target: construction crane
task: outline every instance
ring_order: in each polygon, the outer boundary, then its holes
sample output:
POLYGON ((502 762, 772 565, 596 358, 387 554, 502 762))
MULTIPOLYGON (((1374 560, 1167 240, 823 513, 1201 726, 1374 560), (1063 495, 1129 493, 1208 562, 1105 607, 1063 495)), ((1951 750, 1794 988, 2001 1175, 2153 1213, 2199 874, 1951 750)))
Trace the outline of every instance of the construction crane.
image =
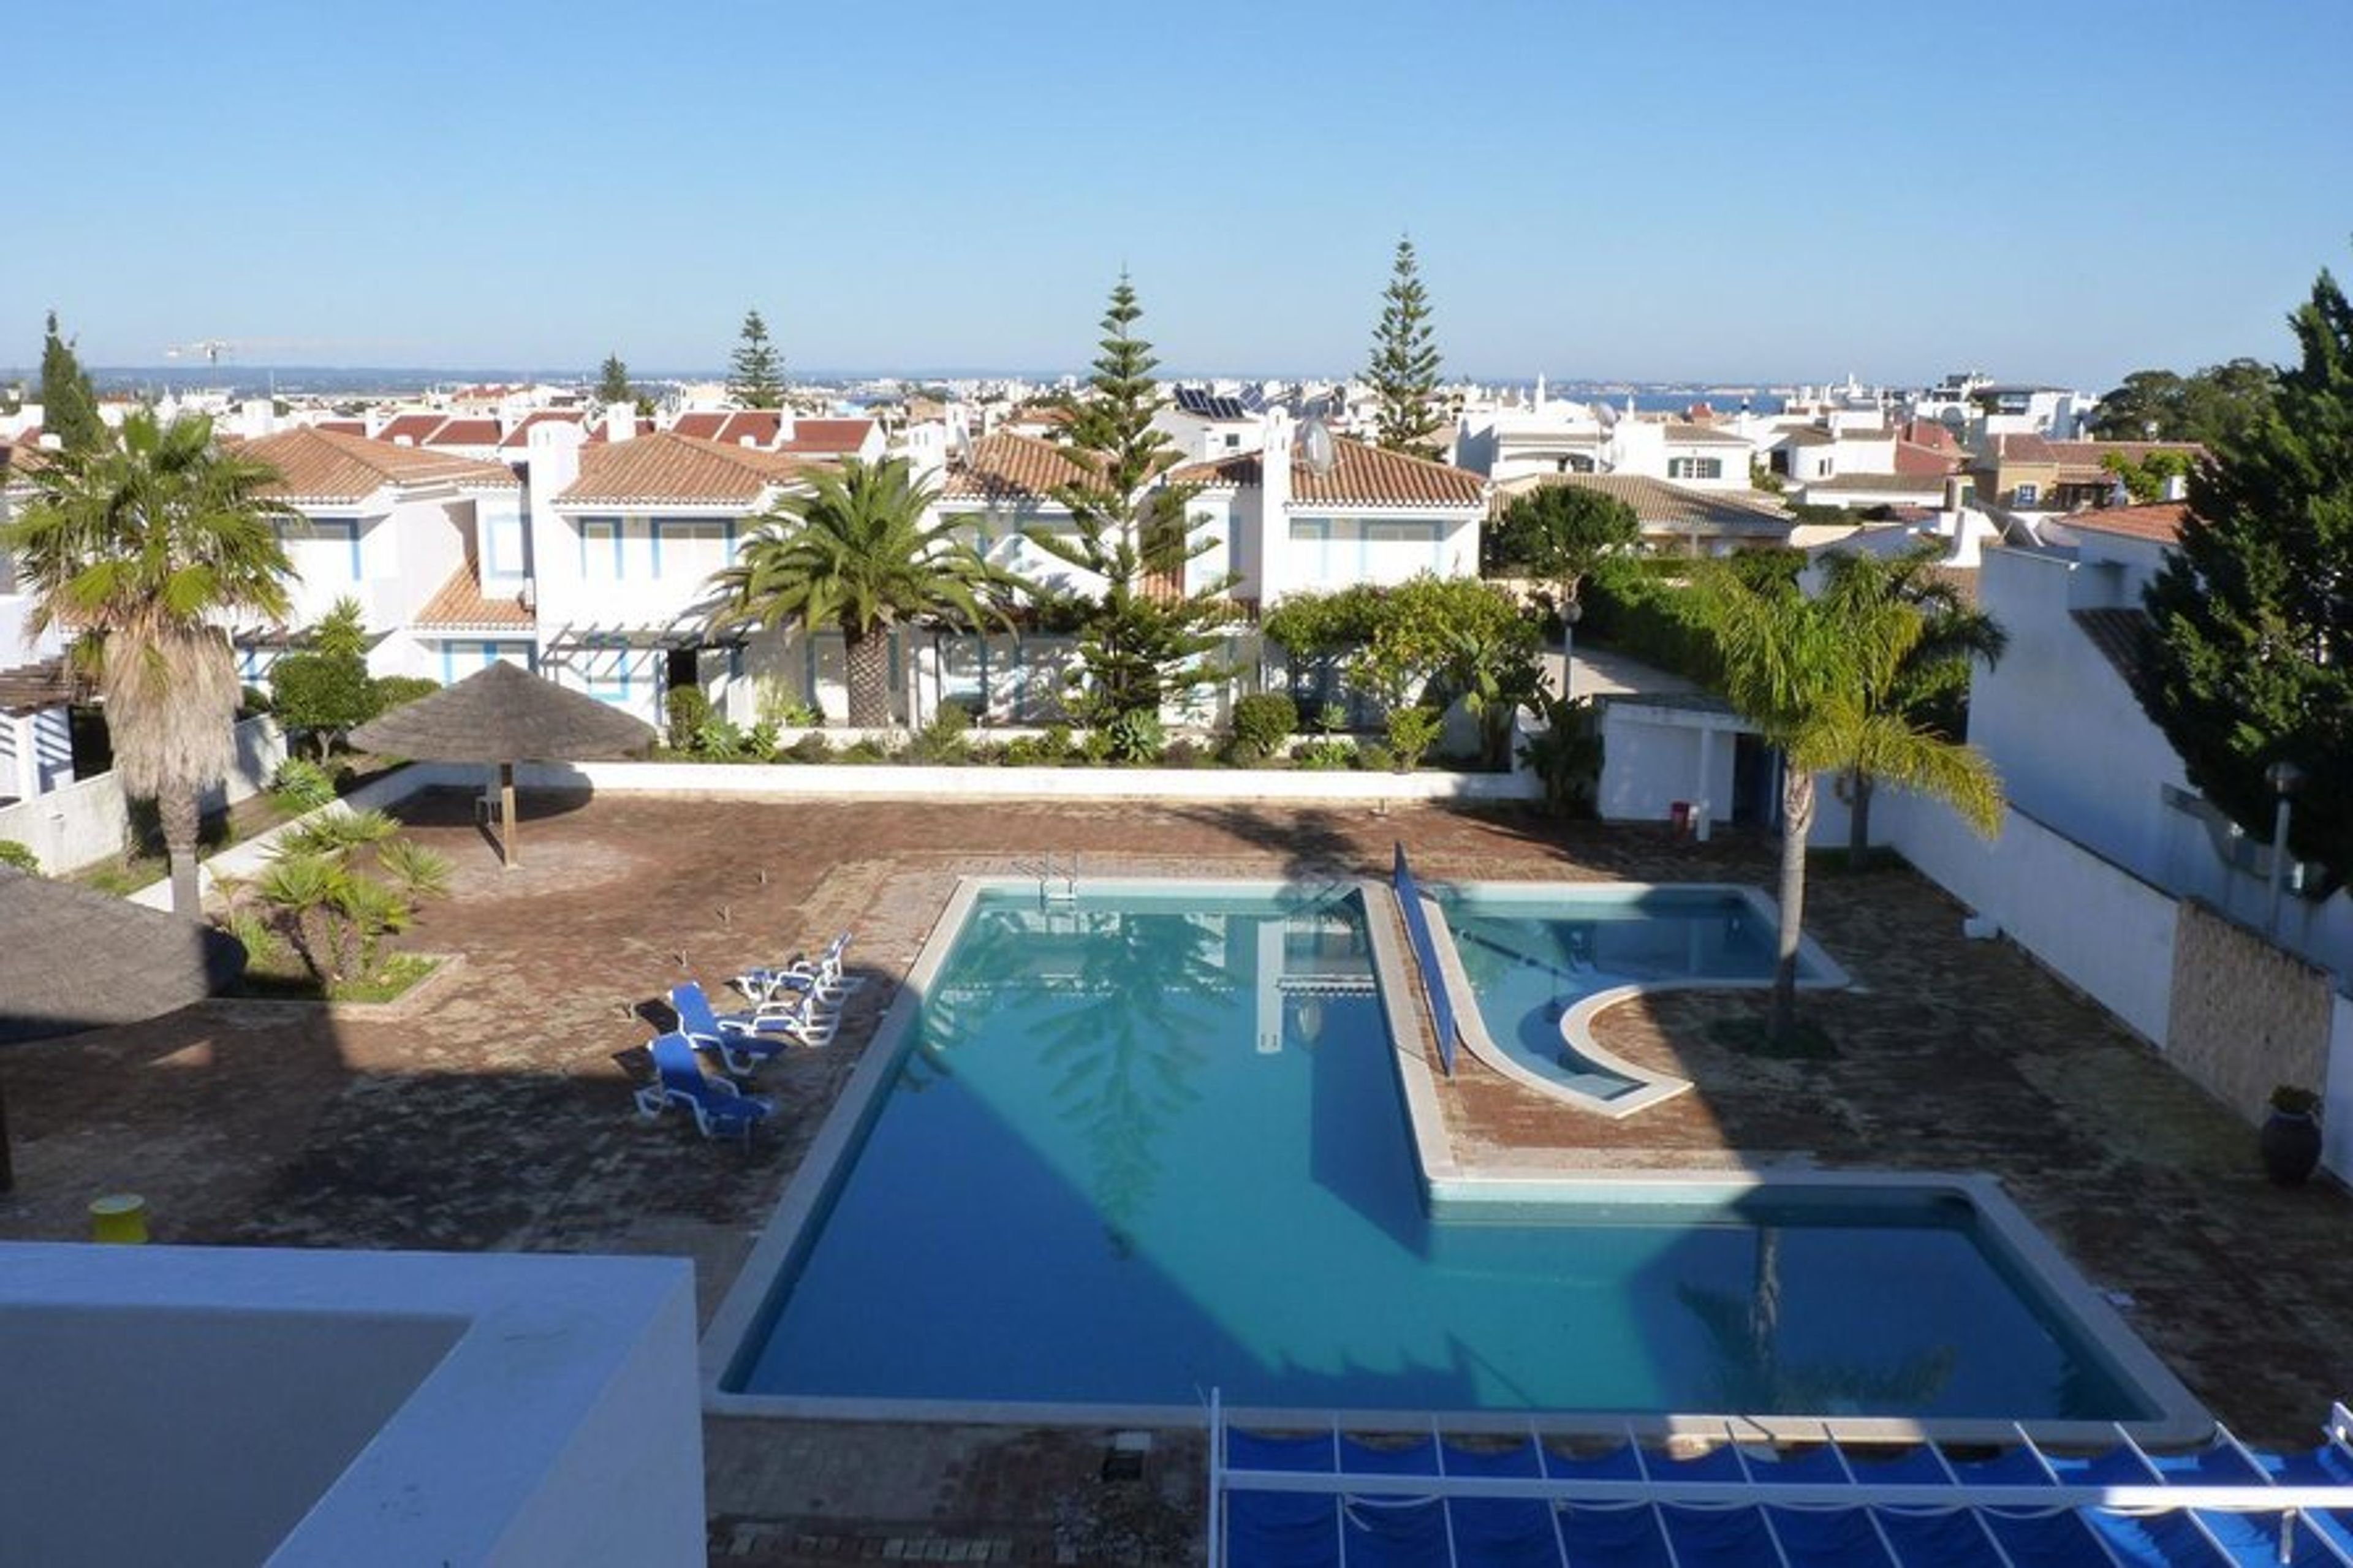
POLYGON ((223 354, 233 353, 237 345, 230 342, 215 339, 204 339, 190 342, 168 346, 164 352, 168 359, 178 359, 184 356, 201 355, 208 365, 216 365, 223 354))

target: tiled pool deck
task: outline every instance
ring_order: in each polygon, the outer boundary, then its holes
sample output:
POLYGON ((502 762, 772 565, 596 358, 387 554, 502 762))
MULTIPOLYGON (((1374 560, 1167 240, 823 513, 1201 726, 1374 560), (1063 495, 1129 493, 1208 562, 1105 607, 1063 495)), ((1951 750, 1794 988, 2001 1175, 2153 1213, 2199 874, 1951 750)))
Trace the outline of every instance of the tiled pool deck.
MULTIPOLYGON (((417 803, 417 836, 459 862, 455 896, 428 911, 404 945, 466 955, 462 969, 386 1017, 257 1004, 210 1004, 162 1021, 0 1052, 18 1190, 0 1202, 0 1236, 78 1238, 90 1197, 124 1190, 145 1195, 157 1240, 205 1243, 661 1252, 695 1258, 706 1315, 723 1292, 958 874, 1017 870, 1050 850, 1106 874, 1379 874, 1401 837, 1424 878, 1771 881, 1775 845, 1731 834, 1697 847, 1646 828, 1563 827, 1514 814, 1219 807, 604 801, 526 804, 521 869, 501 874, 459 796, 417 803), (631 1012, 690 973, 715 985, 740 963, 777 956, 849 927, 855 963, 872 975, 835 1046, 791 1056, 768 1074, 782 1127, 746 1155, 628 1115, 635 1049, 648 1031, 631 1012)), ((2211 1409, 2248 1437, 2299 1445, 2353 1376, 2353 1202, 2333 1185, 2284 1192, 2261 1180, 2247 1129, 2011 945, 1964 942, 1958 907, 1908 871, 1814 879, 1808 928, 1857 978, 1857 989, 1802 1004, 1840 1047, 1834 1060, 1759 1060, 1708 1043, 1709 1022, 1756 1006, 1753 998, 1682 992, 1615 1010, 1598 1027, 1610 1050, 1695 1079, 1697 1091, 1620 1123, 1578 1116, 1467 1061, 1447 1100, 1458 1144, 1484 1162, 1640 1166, 1803 1162, 1993 1172, 2211 1409)), ((754 1563, 1182 1561, 1199 1511, 1199 1445, 1162 1438, 1141 1485, 1100 1480, 1104 1435, 707 1421, 713 1555, 754 1563)))

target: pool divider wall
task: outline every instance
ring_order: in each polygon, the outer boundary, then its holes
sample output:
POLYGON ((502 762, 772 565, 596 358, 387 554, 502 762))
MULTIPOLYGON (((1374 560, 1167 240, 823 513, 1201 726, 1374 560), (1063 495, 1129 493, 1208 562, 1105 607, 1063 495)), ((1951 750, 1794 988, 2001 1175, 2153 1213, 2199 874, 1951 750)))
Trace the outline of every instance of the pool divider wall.
MULTIPOLYGON (((1424 1195, 1433 1210, 1494 1203, 1733 1201, 1760 1192, 1815 1191, 1866 1202, 1874 1193, 1948 1194, 1970 1205, 1989 1244, 1999 1246, 2114 1374, 2159 1412, 2148 1422, 2030 1421, 1589 1413, 1228 1408, 1230 1424, 1273 1428, 1355 1431, 1493 1433, 1777 1442, 2013 1443, 2021 1430, 2048 1446, 2108 1446, 2120 1426, 2147 1447, 2179 1447, 2210 1439, 2214 1418, 1989 1175, 1774 1166, 1764 1170, 1647 1170, 1626 1175, 1589 1170, 1493 1169, 1461 1163, 1445 1130, 1441 1086, 1431 1072, 1397 915, 1385 881, 1352 881, 1364 910, 1379 995, 1424 1195)), ((964 877, 944 907, 908 974, 703 1336, 700 1357, 704 1410, 719 1415, 1071 1426, 1201 1427, 1208 1418, 1208 1389, 1197 1405, 992 1402, 749 1394, 730 1390, 837 1192, 910 1046, 920 1008, 977 900, 989 889, 1035 890, 1034 878, 964 877)), ((1089 894, 1201 885, 1198 879, 1106 879, 1087 881, 1089 894)), ((1275 898, 1297 884, 1277 879, 1215 880, 1219 892, 1275 898)))

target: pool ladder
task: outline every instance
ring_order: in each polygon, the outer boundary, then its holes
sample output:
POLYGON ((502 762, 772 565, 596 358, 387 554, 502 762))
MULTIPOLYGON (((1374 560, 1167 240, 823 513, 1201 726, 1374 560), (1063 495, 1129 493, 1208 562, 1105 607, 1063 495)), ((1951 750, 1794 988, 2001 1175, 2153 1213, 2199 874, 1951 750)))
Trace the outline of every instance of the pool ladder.
POLYGON ((1080 873, 1080 855, 1075 850, 1071 854, 1066 870, 1060 870, 1057 856, 1049 851, 1039 870, 1039 886, 1040 903, 1075 905, 1078 897, 1077 885, 1080 873))

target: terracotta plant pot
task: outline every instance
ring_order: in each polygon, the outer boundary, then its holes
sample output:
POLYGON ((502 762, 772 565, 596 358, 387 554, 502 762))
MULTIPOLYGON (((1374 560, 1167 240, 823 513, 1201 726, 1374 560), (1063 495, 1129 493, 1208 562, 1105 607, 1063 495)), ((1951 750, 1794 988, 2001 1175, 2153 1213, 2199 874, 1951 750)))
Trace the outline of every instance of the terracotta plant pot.
POLYGON ((2322 1140, 2319 1125, 2312 1115, 2273 1110, 2261 1129, 2259 1144, 2266 1173, 2273 1183, 2285 1186, 2302 1185, 2317 1167, 2322 1140))

